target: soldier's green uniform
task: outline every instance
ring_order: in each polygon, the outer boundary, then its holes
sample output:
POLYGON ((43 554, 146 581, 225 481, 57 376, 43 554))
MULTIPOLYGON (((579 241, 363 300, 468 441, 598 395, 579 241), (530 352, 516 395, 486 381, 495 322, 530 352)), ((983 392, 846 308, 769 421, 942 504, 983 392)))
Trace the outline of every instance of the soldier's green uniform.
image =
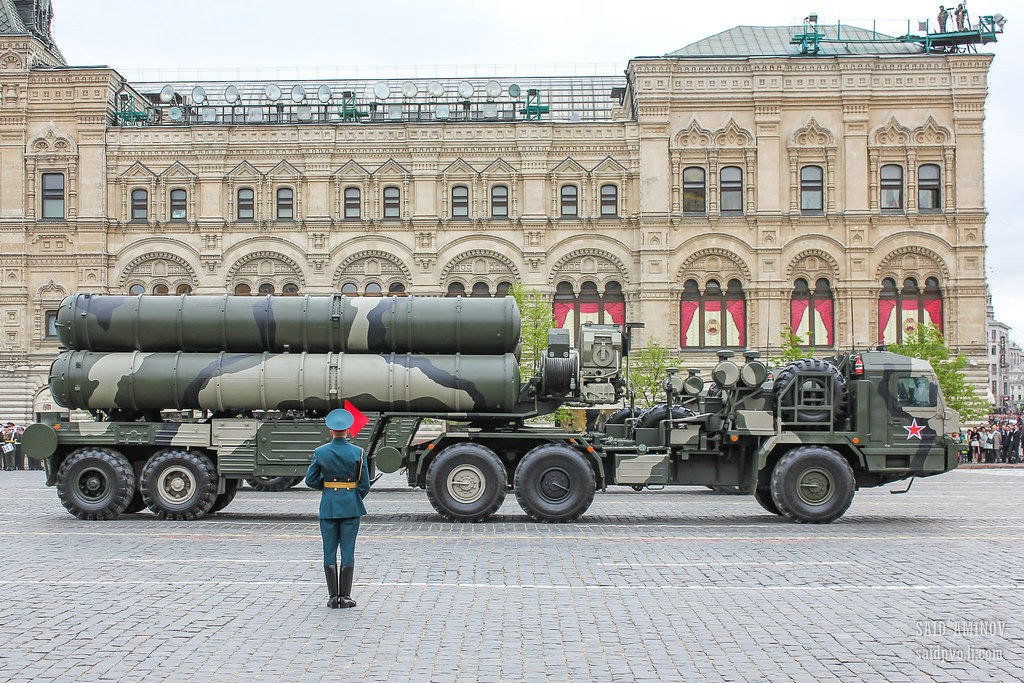
POLYGON ((355 607, 356 602, 350 597, 354 568, 354 549, 360 517, 367 513, 362 500, 370 490, 370 481, 365 452, 344 438, 354 421, 351 413, 343 409, 337 409, 328 414, 325 422, 334 437, 331 442, 315 449, 312 462, 307 472, 306 482, 309 487, 322 491, 319 513, 320 526, 323 543, 325 574, 330 598, 327 606, 333 608, 355 607), (340 574, 337 562, 337 554, 340 547, 341 554, 340 574))

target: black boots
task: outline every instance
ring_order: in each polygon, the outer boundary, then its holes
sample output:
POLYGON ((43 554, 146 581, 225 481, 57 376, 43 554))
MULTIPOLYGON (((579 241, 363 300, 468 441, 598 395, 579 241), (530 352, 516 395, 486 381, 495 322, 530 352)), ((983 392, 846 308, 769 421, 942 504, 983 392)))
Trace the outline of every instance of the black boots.
POLYGON ((324 567, 326 580, 329 593, 329 599, 327 606, 333 609, 339 607, 339 598, 338 569, 337 565, 325 565, 324 567))
POLYGON ((355 607, 356 603, 351 597, 351 592, 353 577, 354 567, 350 566, 342 566, 340 573, 340 596, 336 607, 345 608, 355 607))

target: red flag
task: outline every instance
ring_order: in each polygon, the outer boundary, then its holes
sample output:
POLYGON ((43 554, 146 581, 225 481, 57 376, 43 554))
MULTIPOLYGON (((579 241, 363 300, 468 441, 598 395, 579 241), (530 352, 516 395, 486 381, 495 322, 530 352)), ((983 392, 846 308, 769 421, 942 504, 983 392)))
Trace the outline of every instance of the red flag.
POLYGON ((347 399, 344 404, 344 408, 350 412, 354 416, 354 421, 350 431, 353 438, 357 436, 360 431, 370 420, 352 404, 347 399))

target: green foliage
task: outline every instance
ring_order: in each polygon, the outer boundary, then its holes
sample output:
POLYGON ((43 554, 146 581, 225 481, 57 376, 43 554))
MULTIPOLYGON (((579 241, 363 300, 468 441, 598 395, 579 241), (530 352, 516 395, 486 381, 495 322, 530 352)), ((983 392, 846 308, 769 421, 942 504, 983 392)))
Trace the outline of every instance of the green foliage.
POLYGON ((517 283, 511 288, 510 293, 515 299, 519 307, 522 321, 521 346, 521 365, 524 377, 530 376, 538 370, 548 342, 548 329, 556 327, 551 302, 537 290, 527 289, 517 283))
POLYGON ((641 348, 634 348, 629 356, 631 390, 635 392, 637 407, 646 408, 665 400, 664 382, 667 377, 667 370, 671 365, 671 358, 669 349, 661 345, 657 338, 652 338, 647 345, 641 348))
POLYGON ((958 411, 962 420, 967 421, 984 417, 990 408, 976 393, 972 385, 968 383, 963 371, 969 361, 964 355, 958 354, 954 357, 937 327, 930 324, 925 324, 918 327, 917 331, 900 345, 892 344, 888 346, 888 350, 905 356, 923 359, 929 361, 937 376, 939 384, 948 406, 958 411))
POLYGON ((790 325, 785 325, 780 334, 782 340, 780 348, 780 355, 771 358, 768 364, 778 367, 782 367, 790 363, 801 359, 813 357, 815 350, 813 347, 802 347, 804 340, 802 336, 797 334, 790 325))

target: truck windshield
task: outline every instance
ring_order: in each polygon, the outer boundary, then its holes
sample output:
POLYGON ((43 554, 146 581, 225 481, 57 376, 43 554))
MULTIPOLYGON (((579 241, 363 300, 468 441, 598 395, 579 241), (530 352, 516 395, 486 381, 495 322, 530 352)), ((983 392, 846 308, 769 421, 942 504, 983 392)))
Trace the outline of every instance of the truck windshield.
POLYGON ((903 407, 936 407, 936 394, 930 390, 931 379, 927 377, 902 377, 897 379, 897 388, 898 406, 903 407))

